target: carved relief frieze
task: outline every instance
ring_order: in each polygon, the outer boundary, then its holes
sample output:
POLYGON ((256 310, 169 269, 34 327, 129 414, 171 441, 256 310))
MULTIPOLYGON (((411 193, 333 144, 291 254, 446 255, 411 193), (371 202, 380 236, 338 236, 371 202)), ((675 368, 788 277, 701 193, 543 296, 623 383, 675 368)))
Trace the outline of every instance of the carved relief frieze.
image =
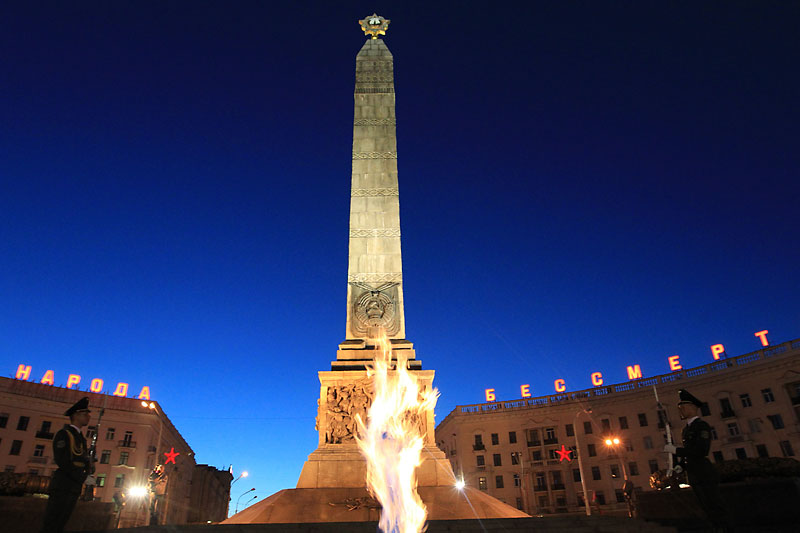
POLYGON ((382 125, 396 125, 396 118, 366 118, 364 119, 354 119, 354 125, 357 126, 382 125))
POLYGON ((373 383, 371 378, 365 378, 349 384, 327 387, 326 396, 324 403, 324 416, 327 421, 325 429, 325 444, 339 444, 352 442, 358 431, 357 417, 361 418, 362 422, 366 423, 368 411, 372 403, 373 397, 373 383))
POLYGON ((389 273, 364 273, 352 274, 348 276, 348 283, 376 283, 395 282, 399 283, 402 282, 402 272, 391 272, 389 273))
POLYGON ((358 189, 351 189, 351 197, 370 197, 393 196, 399 196, 399 192, 397 187, 392 187, 390 188, 380 188, 358 189))
POLYGON ((398 287, 400 282, 387 282, 375 287, 367 283, 350 282, 351 290, 350 324, 352 335, 357 338, 364 338, 368 337, 379 328, 385 330, 388 336, 396 335, 400 329, 400 318, 397 312, 399 294, 398 287))
POLYGON ((397 159, 397 152, 388 151, 386 152, 380 152, 375 151, 371 152, 352 152, 352 160, 375 159, 397 159))
POLYGON ((354 238, 386 237, 399 237, 401 236, 399 228, 374 228, 372 229, 351 229, 349 233, 349 237, 354 238))

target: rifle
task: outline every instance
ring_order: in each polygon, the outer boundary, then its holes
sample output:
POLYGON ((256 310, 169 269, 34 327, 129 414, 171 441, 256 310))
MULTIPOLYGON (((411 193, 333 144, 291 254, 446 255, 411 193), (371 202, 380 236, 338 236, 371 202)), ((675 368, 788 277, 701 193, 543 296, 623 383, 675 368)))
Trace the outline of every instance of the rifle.
POLYGON ((96 484, 96 479, 94 475, 95 471, 95 463, 97 462, 96 451, 96 444, 107 401, 107 395, 104 395, 104 402, 99 414, 98 420, 91 440, 91 444, 89 449, 89 453, 91 461, 90 473, 85 482, 84 500, 91 501, 94 499, 94 491, 96 484))
MULTIPOLYGON (((665 427, 666 443, 670 445, 674 444, 673 440, 672 427, 665 409, 660 401, 656 387, 654 384, 653 388, 657 405, 657 411, 659 418, 664 424, 665 427)), ((667 477, 671 477, 675 470, 674 457, 671 453, 668 456, 668 460, 667 477)), ((679 473, 682 470, 678 469, 679 473)))

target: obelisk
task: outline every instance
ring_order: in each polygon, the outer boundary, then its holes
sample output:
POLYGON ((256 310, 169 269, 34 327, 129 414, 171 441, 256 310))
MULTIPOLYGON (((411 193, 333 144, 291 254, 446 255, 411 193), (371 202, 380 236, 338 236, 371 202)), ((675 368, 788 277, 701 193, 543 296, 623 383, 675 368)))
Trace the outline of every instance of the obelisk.
MULTIPOLYGON (((435 371, 422 369, 410 342, 405 337, 401 255, 393 58, 383 41, 377 37, 385 34, 389 21, 375 14, 359 22, 368 39, 357 54, 353 133, 346 324, 345 340, 340 343, 330 370, 318 372, 320 384, 317 417, 318 445, 305 462, 295 489, 284 489, 228 519, 224 523, 348 522, 379 520, 380 508, 367 492, 366 463, 355 441, 358 415, 365 421, 373 393, 373 385, 365 366, 375 359, 376 349, 372 340, 381 332, 388 334, 394 359, 400 350, 421 387, 431 388, 435 371)), ((510 517, 527 515, 475 489, 453 490, 455 477, 450 463, 443 452, 436 447, 434 414, 431 408, 421 422, 425 433, 422 464, 416 470, 419 494, 428 508, 429 519, 510 517)))

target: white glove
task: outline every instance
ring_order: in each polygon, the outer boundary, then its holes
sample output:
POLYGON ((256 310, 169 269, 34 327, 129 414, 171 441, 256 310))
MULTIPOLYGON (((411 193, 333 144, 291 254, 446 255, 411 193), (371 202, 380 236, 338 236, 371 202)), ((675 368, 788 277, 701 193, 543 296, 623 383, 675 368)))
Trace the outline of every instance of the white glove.
POLYGON ((671 444, 666 444, 664 447, 663 451, 667 453, 673 454, 676 453, 677 447, 671 444))

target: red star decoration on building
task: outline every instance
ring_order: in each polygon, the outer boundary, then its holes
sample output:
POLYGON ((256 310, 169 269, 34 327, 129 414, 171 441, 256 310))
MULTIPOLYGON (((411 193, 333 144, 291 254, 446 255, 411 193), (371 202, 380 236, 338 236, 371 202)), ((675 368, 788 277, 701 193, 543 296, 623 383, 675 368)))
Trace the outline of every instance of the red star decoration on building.
POLYGON ((174 451, 174 447, 171 447, 171 448, 170 452, 164 452, 166 459, 164 464, 168 464, 171 462, 172 464, 176 464, 175 458, 179 455, 180 455, 180 453, 174 451))
POLYGON ((562 444, 562 446, 560 450, 555 450, 555 453, 559 455, 559 462, 563 462, 565 459, 571 463, 571 459, 570 455, 572 452, 572 450, 565 449, 565 445, 562 444))

